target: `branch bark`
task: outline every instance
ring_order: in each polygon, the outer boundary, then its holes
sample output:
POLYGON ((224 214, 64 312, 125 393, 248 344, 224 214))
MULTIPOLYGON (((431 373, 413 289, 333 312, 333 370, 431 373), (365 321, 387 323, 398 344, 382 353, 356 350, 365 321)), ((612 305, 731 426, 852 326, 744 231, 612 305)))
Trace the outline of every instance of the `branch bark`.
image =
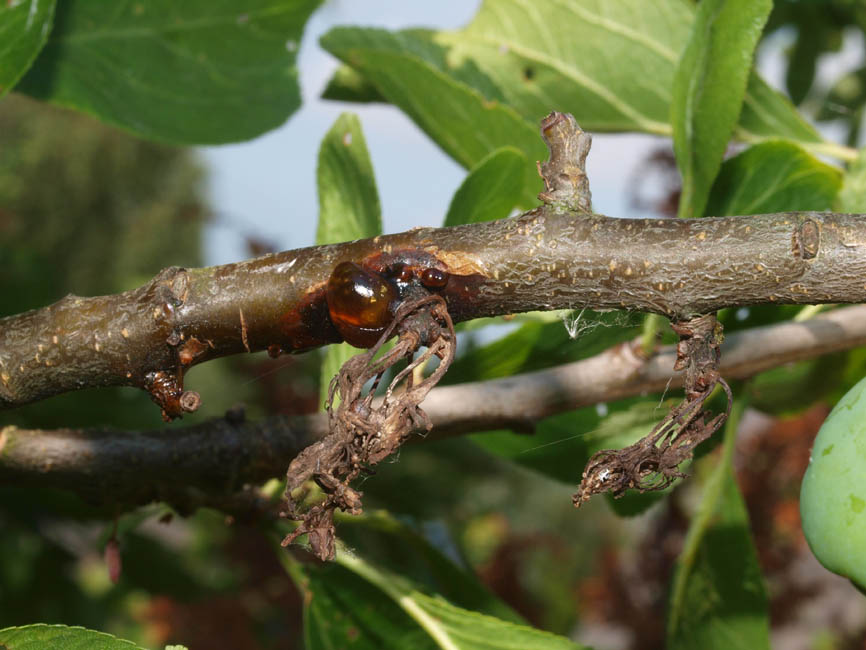
MULTIPOLYGON (((190 504, 219 502, 245 486, 283 475, 288 464, 301 450, 329 433, 326 414, 303 417, 273 417, 257 423, 245 422, 235 415, 193 427, 137 433, 116 431, 63 429, 54 431, 25 430, 12 427, 0 428, 0 485, 56 487, 74 491, 88 500, 123 510, 158 499, 186 509, 190 504)), ((672 369, 677 356, 675 346, 664 347, 647 360, 638 355, 639 342, 618 346, 591 358, 550 369, 496 380, 435 388, 426 398, 423 406, 433 425, 433 437, 505 428, 530 431, 538 419, 555 413, 635 395, 661 391, 680 384, 681 376, 672 369)), ((802 323, 790 322, 730 334, 722 346, 720 372, 729 379, 745 378, 782 364, 866 345, 866 304, 838 309, 802 323)))
POLYGON ((352 344, 376 340, 397 308, 387 296, 393 294, 402 301, 413 284, 442 295, 453 322, 526 311, 565 308, 628 309, 660 313, 680 322, 727 307, 764 303, 793 304, 866 302, 866 220, 865 216, 806 212, 693 220, 625 220, 590 214, 591 196, 584 164, 592 141, 569 114, 553 112, 541 121, 541 134, 551 154, 538 168, 544 182, 543 205, 516 218, 444 229, 421 228, 404 233, 347 243, 288 251, 239 263, 202 269, 167 268, 142 288, 118 295, 87 298, 68 296, 50 307, 0 319, 0 408, 11 408, 66 391, 106 385, 133 385, 146 389, 168 419, 199 408, 199 395, 183 389, 184 372, 191 366, 220 356, 266 349, 273 355, 301 351, 342 340, 341 332, 356 338, 352 344), (363 312, 366 301, 333 270, 342 262, 355 262, 347 273, 383 290, 377 303, 387 308, 363 312), (363 310, 358 313, 342 313, 341 305, 363 310), (333 286, 335 304, 327 304, 333 286))
POLYGON ((225 355, 268 349, 273 354, 302 351, 341 340, 328 315, 324 289, 331 270, 341 261, 353 260, 372 271, 386 273, 400 264, 416 269, 437 268, 449 274, 447 283, 440 291, 455 322, 517 312, 563 308, 632 309, 683 319, 722 308, 760 304, 866 303, 866 216, 805 212, 690 220, 648 219, 627 220, 588 214, 551 203, 511 219, 442 229, 425 228, 367 240, 288 251, 229 265, 198 269, 167 268, 142 288, 116 295, 87 298, 69 296, 49 307, 0 319, 0 408, 11 408, 66 391, 106 385, 134 385, 149 390, 159 404, 178 413, 197 404, 191 395, 184 405, 183 372, 192 365, 225 355))

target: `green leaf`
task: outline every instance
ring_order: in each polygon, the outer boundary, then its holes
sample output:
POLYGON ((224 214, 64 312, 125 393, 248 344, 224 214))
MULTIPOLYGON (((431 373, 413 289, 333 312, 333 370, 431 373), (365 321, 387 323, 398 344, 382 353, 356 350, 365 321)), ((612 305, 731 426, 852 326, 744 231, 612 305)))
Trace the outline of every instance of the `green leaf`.
POLYGON ((522 650, 530 647, 536 650, 577 650, 582 647, 567 639, 550 633, 455 606, 440 596, 424 593, 408 580, 378 568, 343 550, 337 554, 337 563, 381 590, 411 618, 415 626, 424 632, 429 644, 393 646, 398 648, 433 647, 451 650, 522 650))
POLYGON ((832 403, 832 396, 844 383, 849 352, 843 352, 778 367, 759 374, 750 380, 751 403, 758 411, 775 416, 789 416, 804 412, 817 402, 832 403))
MULTIPOLYGON (((317 182, 319 201, 319 216, 316 243, 320 245, 373 237, 382 233, 381 209, 371 161, 358 117, 351 113, 342 113, 325 136, 320 147, 317 171, 317 182)), ((347 343, 329 346, 324 354, 321 372, 320 404, 324 404, 328 396, 329 383, 348 359, 357 354, 358 350, 347 343)))
POLYGON ((838 196, 838 208, 841 212, 852 213, 866 213, 866 148, 860 150, 856 160, 852 162, 843 177, 841 189, 838 196))
POLYGON ((531 167, 525 155, 519 150, 513 147, 503 147, 492 152, 473 167, 452 198, 443 226, 450 226, 488 221, 507 217, 511 210, 520 203, 526 169, 531 167))
POLYGON ((340 65, 335 72, 322 93, 321 98, 337 101, 365 103, 386 102, 375 86, 357 71, 348 65, 340 65))
POLYGON ((540 369, 588 357, 612 346, 635 337, 639 333, 641 319, 639 315, 622 312, 598 312, 583 310, 566 315, 552 322, 537 321, 528 322, 515 331, 500 339, 484 346, 469 350, 455 361, 443 379, 444 383, 457 383, 497 378, 540 369))
POLYGON ((48 38, 55 8, 55 0, 14 0, 0 4, 0 97, 10 90, 24 74, 31 65, 48 38))
POLYGON ((752 64, 753 54, 772 6, 772 0, 705 0, 699 4, 688 43, 679 61, 673 83, 673 98, 671 113, 675 154, 683 180, 679 209, 679 217, 695 217, 702 216, 713 180, 718 172, 729 140, 740 113, 752 64))
POLYGON ((530 436, 504 431, 487 432, 473 435, 472 440, 487 451, 564 483, 577 484, 588 459, 596 452, 603 449, 618 449, 633 443, 650 432, 652 428, 665 414, 665 406, 656 398, 633 398, 608 404, 606 413, 592 406, 548 417, 537 423, 534 434, 530 436))
POLYGON ((105 0, 66 0, 58 5, 55 26, 44 50, 21 82, 18 89, 40 99, 80 110, 145 137, 182 144, 214 144, 248 139, 279 126, 300 106, 295 60, 306 20, 321 0, 240 0, 211 2, 205 0, 129 2, 105 0))
POLYGON ((769 141, 751 147, 724 163, 711 191, 705 214, 717 216, 744 215, 800 210, 827 210, 832 206, 841 184, 841 175, 839 170, 818 160, 793 143, 782 141, 769 141))
POLYGON ((341 540, 365 559, 417 583, 447 599, 455 605, 521 624, 527 623, 522 617, 482 585, 474 573, 458 566, 417 531, 385 511, 378 510, 359 516, 348 516, 340 520, 341 540))
POLYGON ((818 56, 822 54, 827 40, 827 28, 821 24, 822 14, 826 15, 818 5, 803 9, 812 13, 812 25, 805 25, 801 23, 798 27, 798 36, 789 52, 785 83, 786 89, 794 104, 800 105, 811 89, 815 76, 818 56), (804 33, 807 29, 809 33, 804 33))
MULTIPOLYGON (((620 0, 611 3, 598 0, 562 0, 546 3, 529 3, 519 0, 487 0, 467 28, 451 32, 412 30, 392 33, 373 29, 334 29, 322 38, 323 46, 370 81, 385 99, 407 112, 425 131, 463 165, 473 165, 451 151, 455 145, 431 126, 431 116, 418 117, 417 107, 422 104, 427 111, 450 110, 450 99, 418 79, 400 79, 397 69, 388 69, 394 60, 380 55, 386 52, 396 59, 407 57, 447 76, 465 90, 472 89, 488 102, 509 106, 533 126, 553 108, 572 113, 586 131, 639 131, 664 135, 673 133, 669 121, 674 72, 694 18, 690 4, 681 0, 620 0), (397 77, 386 85, 381 82, 382 77, 397 77)), ((788 100, 752 75, 748 88, 741 129, 736 133, 752 141, 777 136, 809 143, 821 143, 821 138, 800 116, 788 100)), ((488 125, 465 112, 466 127, 486 132, 488 125)), ((541 159, 545 154, 536 155, 516 141, 511 141, 531 159, 541 159)))
POLYGON ((72 627, 60 625, 35 624, 26 626, 7 628, 0 631, 0 648, 7 650, 45 650, 49 648, 53 650, 130 650, 134 649, 143 650, 140 646, 128 641, 122 640, 108 634, 85 629, 81 627, 72 627))
POLYGON ((856 120, 858 116, 862 116, 863 108, 866 101, 866 66, 845 73, 837 79, 827 93, 817 114, 816 119, 822 121, 844 118, 851 120, 856 120))
POLYGON ((415 620, 424 621, 429 634, 439 640, 439 647, 459 650, 522 650, 529 648, 540 650, 578 650, 584 647, 564 637, 540 630, 508 622, 454 606, 445 600, 415 592, 412 596, 413 602, 405 604, 416 611, 415 620))
POLYGON ((772 88, 753 72, 749 79, 747 90, 743 103, 739 123, 735 131, 735 137, 747 142, 758 142, 765 139, 781 138, 799 143, 807 148, 817 151, 823 149, 822 139, 812 126, 806 121, 787 98, 772 88))
POLYGON ((412 618, 382 591, 361 577, 336 563, 303 566, 304 618, 305 649, 310 650, 331 650, 337 648, 351 648, 359 650, 400 650, 407 648, 422 650, 433 650, 439 647, 412 618))
MULTIPOLYGON (((564 638, 526 626, 511 610, 488 593, 479 597, 477 582, 464 575, 453 583, 454 574, 461 572, 424 541, 420 549, 416 534, 407 535, 408 529, 389 516, 379 514, 345 522, 378 529, 401 539, 430 562, 431 579, 423 585, 407 577, 406 572, 394 573, 358 556, 339 541, 335 562, 320 564, 302 564, 278 548, 278 557, 288 573, 304 595, 304 622, 306 647, 310 650, 344 647, 400 650, 404 648, 466 650, 523 649, 578 650, 582 648, 564 638), (468 606, 494 610, 507 616, 507 620, 455 605, 453 599, 468 606), (437 589, 440 584, 453 594, 452 600, 437 589), (463 591, 467 583, 475 585, 468 594, 463 591), (443 568, 448 576, 440 575, 443 568)), ((277 526, 282 532, 289 529, 285 526, 277 526)))
MULTIPOLYGON (((434 56, 428 52, 423 59, 414 49, 415 45, 426 46, 426 41, 413 42, 414 32, 394 34, 381 30, 352 28, 336 28, 321 38, 321 43, 324 48, 353 66, 375 85, 381 94, 404 111, 447 153, 465 167, 471 168, 492 152, 504 146, 515 146, 531 160, 545 159, 547 154, 535 125, 499 102, 487 100, 480 92, 454 80, 430 62, 434 56)), ((536 195, 541 186, 535 169, 528 166, 524 171, 522 207, 537 205, 536 195)))
POLYGON ((450 46, 447 63, 464 82, 479 83, 472 77, 483 77, 521 114, 539 119, 553 108, 573 113, 583 129, 589 131, 640 131, 662 134, 669 133, 668 112, 673 67, 688 34, 691 16, 686 4, 675 0, 602 2, 598 0, 568 0, 552 3, 528 3, 517 0, 496 0, 483 4, 473 21, 462 31, 437 34, 436 42, 450 46))
POLYGON ((382 232, 381 210, 371 161, 358 117, 351 113, 343 113, 337 119, 324 138, 320 146, 317 173, 317 184, 319 200, 319 218, 316 240, 317 246, 376 236, 382 232))
POLYGON ((738 425, 745 406, 742 401, 737 401, 725 428, 722 454, 705 486, 698 512, 692 522, 676 566, 669 606, 667 626, 667 647, 672 650, 700 648, 726 650, 757 650, 769 647, 769 629, 766 595, 749 530, 748 516, 732 470, 732 458, 738 425))

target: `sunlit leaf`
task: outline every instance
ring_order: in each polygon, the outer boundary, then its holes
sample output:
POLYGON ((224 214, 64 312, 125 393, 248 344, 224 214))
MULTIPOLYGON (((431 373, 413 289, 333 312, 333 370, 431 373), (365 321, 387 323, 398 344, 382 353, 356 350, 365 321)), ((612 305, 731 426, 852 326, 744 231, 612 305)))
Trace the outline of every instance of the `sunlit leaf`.
MULTIPOLYGON (((360 71, 386 98, 404 111, 455 160, 469 169, 492 152, 503 146, 513 146, 523 152, 529 160, 544 160, 547 155, 535 125, 543 114, 528 121, 500 102, 487 100, 479 91, 451 78, 432 62, 443 50, 424 40, 413 41, 414 32, 394 34, 385 31, 353 28, 337 28, 322 37, 322 46, 360 71), (424 51, 424 57, 418 55, 416 45, 424 51)), ((527 207, 537 204, 536 196, 541 187, 536 170, 529 165, 524 172, 524 191, 520 206, 527 207)))
POLYGON ((47 40, 50 30, 55 7, 55 0, 13 0, 0 4, 0 97, 10 90, 26 72, 47 40))
POLYGON ((437 547, 433 546, 427 538, 401 520, 383 511, 378 510, 359 517, 347 517, 340 524, 341 539, 367 561, 407 578, 447 599, 452 604, 516 623, 525 624, 525 620, 483 585, 471 570, 459 566, 441 551, 442 540, 437 538, 437 547))
POLYGON ((305 649, 310 650, 329 650, 343 647, 361 650, 401 650, 405 648, 416 648, 420 650, 435 649, 439 647, 412 618, 384 593, 374 585, 336 563, 329 563, 318 566, 304 566, 303 572, 306 582, 304 590, 309 595, 304 600, 304 625, 305 649))
MULTIPOLYGON (((394 33, 375 29, 334 29, 323 37, 322 45, 368 80, 386 100, 406 111, 435 141, 466 167, 481 160, 458 155, 459 146, 437 123, 436 115, 457 116, 484 134, 496 135, 484 153, 507 143, 519 147, 532 161, 544 158, 523 145, 522 135, 509 142, 472 112, 458 110, 451 95, 425 83, 432 69, 448 77, 464 90, 475 90, 488 104, 508 105, 533 126, 552 109, 571 112, 586 131, 638 131, 667 135, 672 133, 669 117, 675 68, 690 32, 694 16, 690 4, 681 0, 618 0, 561 0, 545 3, 530 3, 519 0, 486 0, 469 26, 457 31, 408 30, 394 33), (422 66, 427 74, 411 76, 401 73, 403 58, 422 66)), ((752 141, 774 136, 808 143, 821 143, 821 138, 799 115, 789 101, 754 75, 750 77, 738 136, 752 141)), ((341 82, 335 77, 329 91, 335 97, 341 82)), ((340 92, 345 100, 354 91, 348 86, 340 92)))
MULTIPOLYGON (((406 648, 447 648, 453 650, 502 650, 531 648, 541 650, 578 650, 582 647, 562 637, 532 628, 519 621, 503 604, 495 607, 509 615, 510 621, 458 606, 428 582, 424 584, 416 583, 404 573, 395 573, 363 558, 339 543, 335 562, 320 564, 302 564, 283 553, 278 556, 288 573, 304 595, 304 622, 306 647, 310 650, 342 647, 402 650, 406 648)), ((391 528, 387 518, 376 516, 358 525, 391 528)), ((445 559, 440 557, 430 569, 442 568, 445 559)), ((469 606, 478 607, 479 601, 471 595, 469 606)), ((400 531, 388 530, 414 545, 400 531)), ((455 596, 460 602, 467 599, 458 591, 455 596)), ((480 602, 484 609, 491 603, 480 602)))
POLYGON ((58 5, 54 28, 43 51, 17 88, 35 97, 80 110, 145 137, 185 144, 221 143, 248 139, 281 125, 299 106, 300 99, 295 62, 305 22, 321 0, 205 0, 121 2, 110 0, 66 0, 58 5))
POLYGON ((673 96, 671 111, 675 154, 683 179, 679 208, 679 217, 702 217, 709 192, 741 110, 754 51, 772 6, 772 0, 705 0, 699 4, 688 42, 679 62, 673 83, 673 96))
POLYGON ((496 0, 484 3, 472 22, 463 30, 438 34, 435 40, 450 47, 446 63, 456 77, 484 91, 478 79, 485 78, 520 114, 542 116, 552 108, 573 113, 584 130, 591 131, 644 131, 652 133, 669 133, 667 112, 670 101, 670 81, 674 65, 687 36, 691 15, 684 3, 670 2, 575 0, 552 3, 529 3, 516 0, 496 0))
POLYGON ((342 113, 325 136, 320 146, 317 173, 317 184, 319 200, 319 218, 316 239, 318 245, 335 243, 376 236, 382 232, 381 210, 372 166, 360 122, 354 113, 342 113))

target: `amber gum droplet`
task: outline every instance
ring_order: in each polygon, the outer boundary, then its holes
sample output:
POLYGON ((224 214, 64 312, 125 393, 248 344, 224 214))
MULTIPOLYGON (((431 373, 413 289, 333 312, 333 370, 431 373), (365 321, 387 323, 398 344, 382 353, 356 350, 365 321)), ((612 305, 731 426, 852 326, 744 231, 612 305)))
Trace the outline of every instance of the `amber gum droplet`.
POLYGON ((400 282, 407 283, 411 281, 413 277, 413 273, 410 267, 405 264, 399 263, 391 267, 388 272, 389 276, 395 280, 400 282))
POLYGON ((437 268, 426 268, 421 275, 421 282, 426 288, 433 289, 441 289, 447 284, 449 276, 448 273, 437 268))
POLYGON ((376 342, 392 319, 391 305, 397 296, 396 288, 380 275, 370 272, 353 262, 341 262, 332 272, 327 284, 326 297, 331 319, 337 330, 346 341, 357 347, 370 347, 376 342))

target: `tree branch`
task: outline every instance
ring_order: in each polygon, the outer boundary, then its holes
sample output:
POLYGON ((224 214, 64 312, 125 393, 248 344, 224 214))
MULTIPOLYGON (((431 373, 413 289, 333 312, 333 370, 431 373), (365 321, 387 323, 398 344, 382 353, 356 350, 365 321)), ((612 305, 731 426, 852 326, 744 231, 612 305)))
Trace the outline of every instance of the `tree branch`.
POLYGON ((93 386, 132 385, 147 389, 171 416, 196 406, 195 396, 183 393, 183 372, 194 364, 225 355, 268 349, 274 354, 300 351, 342 340, 329 319, 324 289, 331 270, 341 261, 354 260, 367 269, 386 274, 400 263, 416 270, 432 267, 448 272, 448 282, 440 291, 455 322, 524 311, 565 308, 628 309, 654 312, 681 319, 727 307, 764 304, 866 303, 866 216, 807 212, 690 220, 650 219, 625 220, 581 213, 550 204, 511 219, 442 229, 424 228, 368 240, 282 252, 239 263, 200 269, 169 268, 139 289, 116 295, 87 298, 69 296, 49 307, 0 319, 0 408, 11 408, 63 392, 93 386))
MULTIPOLYGON (((91 501, 124 509, 159 499, 186 509, 192 504, 217 502, 247 485, 284 475, 286 465, 305 447, 328 434, 326 414, 294 418, 272 417, 257 423, 244 422, 241 416, 232 415, 193 427, 136 433, 118 431, 61 429, 54 431, 26 430, 8 426, 0 431, 0 485, 55 487, 70 490, 91 501)), ((433 424, 435 437, 504 428, 530 429, 538 419, 559 412, 639 394, 657 392, 680 384, 681 377, 672 370, 677 349, 669 345, 645 361, 638 353, 639 342, 615 347, 588 359, 545 370, 501 379, 434 388, 425 399, 424 408, 433 424)), ((837 309, 805 322, 789 322, 730 334, 723 344, 720 371, 730 379, 747 377, 782 364, 866 345, 866 305, 837 309)))
POLYGON ((660 313, 680 321, 728 307, 765 303, 793 304, 866 302, 866 217, 810 212, 693 220, 622 220, 591 214, 591 195, 584 165, 592 140, 569 114, 553 112, 541 121, 541 134, 551 154, 538 168, 545 185, 538 198, 545 204, 516 218, 444 229, 423 228, 389 236, 278 253, 240 263, 201 269, 168 268, 140 289, 113 296, 82 298, 70 295, 50 307, 0 319, 0 408, 11 408, 66 391, 106 385, 132 385, 147 389, 167 420, 198 408, 200 396, 183 388, 184 372, 191 366, 220 356, 266 349, 274 356, 341 341, 341 333, 354 338, 353 344, 376 340, 384 329, 413 284, 442 295, 453 322, 526 311, 565 308, 628 309, 660 313), (353 286, 336 289, 355 277, 382 290, 381 298, 393 294, 383 313, 341 313, 346 305, 358 308, 353 286), (331 279, 340 262, 356 262, 331 279))

